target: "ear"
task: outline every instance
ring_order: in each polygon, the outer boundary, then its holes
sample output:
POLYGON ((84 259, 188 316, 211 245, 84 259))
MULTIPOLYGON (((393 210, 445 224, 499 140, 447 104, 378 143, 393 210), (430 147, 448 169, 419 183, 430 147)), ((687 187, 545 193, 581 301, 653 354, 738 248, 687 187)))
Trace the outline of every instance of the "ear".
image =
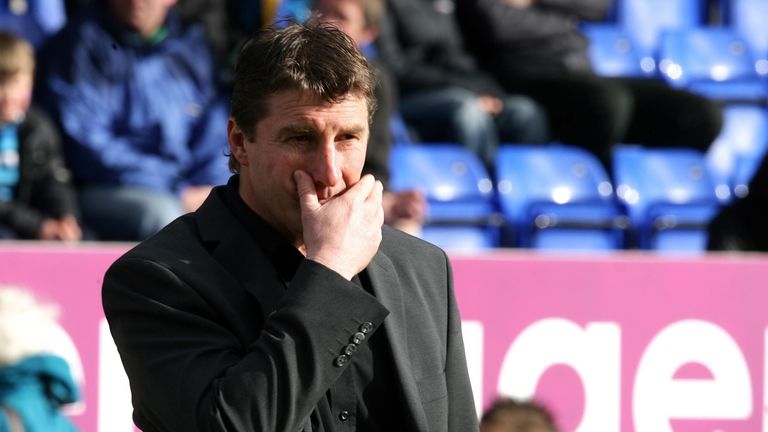
POLYGON ((241 128, 237 124, 234 119, 230 117, 227 125, 229 148, 230 146, 230 152, 234 158, 238 161, 241 166, 248 166, 247 148, 246 150, 247 139, 241 128))

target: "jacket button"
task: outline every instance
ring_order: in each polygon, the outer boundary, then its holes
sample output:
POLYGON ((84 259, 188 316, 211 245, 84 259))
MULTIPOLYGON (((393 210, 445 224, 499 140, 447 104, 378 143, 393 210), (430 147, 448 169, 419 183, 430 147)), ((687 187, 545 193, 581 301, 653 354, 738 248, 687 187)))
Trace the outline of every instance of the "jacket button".
POLYGON ((339 419, 343 422, 347 421, 349 419, 350 415, 350 414, 348 411, 344 410, 339 413, 339 419))
POLYGON ((343 353, 345 355, 350 356, 355 353, 357 349, 357 345, 353 344, 349 344, 344 348, 343 353))
POLYGON ((368 334, 373 329, 374 325, 370 322, 365 322, 359 326, 359 331, 365 334, 368 334))
POLYGON ((335 358, 334 365, 337 367, 341 367, 345 365, 348 362, 349 358, 347 355, 342 354, 335 358))
POLYGON ((362 332, 356 332, 351 338, 351 342, 354 344, 358 345, 364 341, 366 337, 362 332))

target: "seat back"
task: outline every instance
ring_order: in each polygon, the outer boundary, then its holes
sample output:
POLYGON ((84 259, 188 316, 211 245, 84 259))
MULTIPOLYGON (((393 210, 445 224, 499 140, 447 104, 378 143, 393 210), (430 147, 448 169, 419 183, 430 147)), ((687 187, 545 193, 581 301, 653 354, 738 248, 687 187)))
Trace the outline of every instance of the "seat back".
POLYGON ((756 69, 759 74, 763 76, 768 76, 768 33, 765 29, 768 22, 768 1, 762 0, 722 0, 724 10, 723 13, 726 23, 743 37, 751 47, 756 63, 756 69))
POLYGON ((483 250, 499 246, 499 225, 492 182, 486 169, 475 154, 458 144, 443 143, 399 145, 393 147, 390 158, 391 169, 390 188, 395 191, 400 190, 420 189, 425 195, 429 205, 426 223, 423 229, 421 237, 447 250, 466 252, 483 250))
POLYGON ((578 248, 621 248, 620 236, 616 235, 616 222, 619 212, 613 200, 613 189, 604 168, 593 154, 581 148, 564 144, 536 145, 503 144, 497 153, 496 164, 497 186, 500 208, 512 234, 514 245, 522 247, 541 247, 567 249, 578 248))
POLYGON ((495 212, 493 184, 487 171, 477 155, 457 144, 430 143, 393 146, 390 158, 390 165, 392 169, 390 184, 391 190, 419 189, 424 193, 430 206, 428 218, 430 222, 462 222, 477 221, 481 223, 495 212))
POLYGON ((703 153, 691 149, 675 148, 653 149, 639 146, 621 145, 613 151, 613 162, 616 191, 619 200, 626 208, 638 244, 641 248, 652 249, 662 246, 670 250, 704 251, 706 225, 720 206, 714 187, 705 164, 703 153), (667 241, 674 237, 683 238, 681 232, 692 233, 685 242, 667 241))
POLYGON ((667 30, 695 27, 704 23, 706 0, 620 0, 617 6, 619 23, 635 42, 637 51, 640 55, 641 61, 647 62, 654 62, 659 42, 660 35, 667 30))
MULTIPOLYGON (((755 70, 753 57, 746 41, 733 30, 725 28, 698 28, 669 31, 662 36, 659 54, 659 68, 662 75, 671 86, 690 88, 700 83, 710 82, 715 83, 741 81, 759 81, 755 70)), ((764 82, 758 84, 764 86, 764 82)))
POLYGON ((499 231, 498 227, 466 225, 427 225, 422 229, 421 238, 440 247, 445 250, 452 253, 473 253, 486 251, 499 247, 499 231))
POLYGON ((724 204, 737 197, 744 197, 748 191, 747 186, 763 156, 768 150, 768 113, 765 107, 749 104, 742 105, 729 105, 724 108, 723 129, 718 137, 708 150, 706 154, 706 162, 716 186, 717 195, 724 204))
POLYGON ((611 24, 584 24, 581 31, 589 40, 589 54, 592 65, 597 75, 612 77, 640 77, 655 74, 654 62, 642 64, 639 56, 634 46, 634 42, 626 31, 617 25, 611 24))

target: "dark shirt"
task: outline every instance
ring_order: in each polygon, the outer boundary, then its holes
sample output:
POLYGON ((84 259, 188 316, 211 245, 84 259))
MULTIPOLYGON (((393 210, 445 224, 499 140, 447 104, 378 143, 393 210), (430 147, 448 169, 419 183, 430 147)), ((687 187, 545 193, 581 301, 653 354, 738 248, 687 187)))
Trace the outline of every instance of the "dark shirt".
MULTIPOLYGON (((384 431, 403 430, 403 425, 390 423, 399 420, 389 413, 402 411, 401 406, 393 406, 400 403, 393 385, 396 381, 393 366, 392 354, 383 328, 368 336, 368 342, 359 344, 350 364, 338 380, 318 403, 311 416, 312 430, 320 432, 343 431, 384 431)), ((305 256, 287 241, 259 216, 249 208, 239 195, 239 177, 236 175, 231 177, 224 191, 222 198, 227 207, 242 224, 265 253, 276 269, 285 286, 289 285, 305 256)), ((373 295, 370 282, 366 273, 362 272, 351 281, 373 295)))

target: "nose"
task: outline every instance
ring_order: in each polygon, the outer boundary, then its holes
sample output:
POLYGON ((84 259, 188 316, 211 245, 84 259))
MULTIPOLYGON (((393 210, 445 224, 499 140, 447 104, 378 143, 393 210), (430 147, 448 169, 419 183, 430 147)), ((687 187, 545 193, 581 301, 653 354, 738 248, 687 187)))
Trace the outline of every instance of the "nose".
POLYGON ((322 144, 317 150, 313 162, 313 166, 311 170, 313 178, 318 188, 323 187, 333 187, 339 182, 341 175, 339 168, 337 151, 333 142, 322 144))

